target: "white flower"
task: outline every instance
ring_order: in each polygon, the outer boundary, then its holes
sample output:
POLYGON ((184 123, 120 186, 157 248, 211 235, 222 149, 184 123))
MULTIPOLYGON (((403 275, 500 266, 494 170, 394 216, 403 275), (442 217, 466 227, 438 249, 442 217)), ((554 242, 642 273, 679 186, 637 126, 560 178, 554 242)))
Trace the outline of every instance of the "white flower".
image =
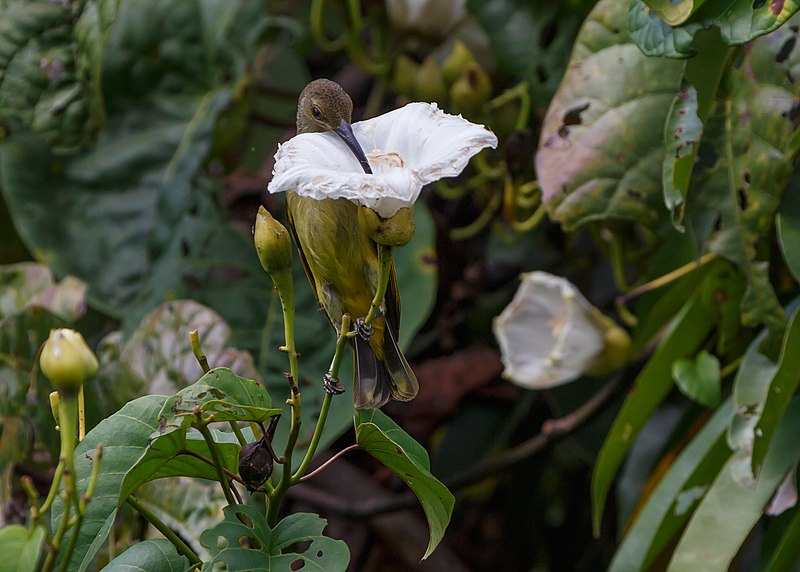
POLYGON ((466 0, 385 0, 389 19, 393 26, 400 31, 408 32, 431 38, 444 38, 466 15, 466 0))
POLYGON ((366 174, 355 156, 340 137, 332 132, 299 134, 278 147, 272 179, 267 188, 272 193, 290 191, 319 200, 327 198, 346 198, 367 206, 384 218, 389 218, 401 208, 413 206, 423 186, 444 177, 456 176, 465 168, 471 157, 486 147, 497 147, 497 137, 481 125, 473 124, 461 117, 444 113, 434 104, 413 103, 372 119, 354 123, 352 127, 356 138, 367 155, 373 174, 366 174))
POLYGON ((495 320, 494 329, 500 348, 505 371, 502 375, 514 383, 528 388, 543 389, 565 384, 587 373, 594 374, 606 373, 620 366, 629 357, 630 341, 626 333, 587 301, 577 288, 565 279, 543 272, 532 272, 522 275, 522 282, 512 301, 495 320))

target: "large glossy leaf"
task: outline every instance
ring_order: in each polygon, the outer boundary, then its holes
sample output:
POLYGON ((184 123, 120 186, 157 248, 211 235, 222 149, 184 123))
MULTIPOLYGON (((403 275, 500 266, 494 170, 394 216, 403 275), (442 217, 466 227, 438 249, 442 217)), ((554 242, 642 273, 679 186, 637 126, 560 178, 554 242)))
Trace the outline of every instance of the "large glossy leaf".
POLYGON ((741 281, 730 266, 723 264, 715 267, 707 276, 671 323, 654 353, 638 377, 611 429, 601 450, 593 472, 592 487, 594 530, 598 532, 607 493, 620 464, 642 426, 673 387, 671 373, 672 365, 676 360, 694 355, 714 326, 719 312, 718 300, 722 298, 735 301, 741 296, 741 281))
POLYGON ((104 30, 115 18, 116 2, 105 0, 89 0, 77 6, 43 1, 16 1, 4 2, 0 9, 0 125, 13 135, 21 131, 30 130, 45 139, 59 152, 75 151, 88 140, 92 130, 102 121, 102 110, 94 98, 92 83, 96 84, 99 78, 91 80, 85 63, 93 60, 100 63, 95 54, 103 38, 104 30))
POLYGON ((570 230, 592 219, 624 219, 654 225, 664 211, 661 186, 664 125, 670 105, 679 90, 685 65, 680 61, 645 57, 627 35, 625 23, 627 11, 624 3, 604 0, 597 4, 580 31, 567 71, 545 117, 536 158, 537 175, 551 216, 570 230))
POLYGON ((796 437, 800 428, 800 400, 795 400, 789 407, 775 434, 758 478, 754 483, 750 471, 750 456, 748 451, 740 451, 727 462, 699 505, 686 528, 671 560, 668 570, 673 571, 701 569, 711 572, 728 570, 730 563, 788 472, 797 462, 800 457, 800 447, 796 437))
POLYGON ((373 409, 368 410, 362 409, 357 411, 355 419, 356 441, 364 449, 400 477, 412 490, 420 501, 428 521, 430 537, 428 546, 423 559, 429 556, 440 542, 449 523, 455 500, 447 488, 430 473, 430 464, 427 451, 381 411, 373 409))
MULTIPOLYGON (((227 308, 232 286, 226 279, 226 297, 212 287, 221 281, 213 267, 239 267, 254 281, 256 259, 244 235, 222 224, 215 198, 220 186, 202 175, 218 118, 234 100, 233 83, 241 78, 265 19, 260 1, 231 4, 220 0, 176 4, 159 0, 143 2, 119 4, 119 12, 103 43, 104 49, 82 64, 86 69, 102 69, 102 97, 108 119, 93 147, 62 159, 54 155, 52 146, 38 134, 17 133, 0 147, 0 186, 21 236, 37 258, 50 260, 57 275, 71 273, 90 283, 90 301, 111 315, 124 316, 129 326, 164 298, 201 291, 227 308)), ((247 299, 245 290, 234 300, 247 299)))
POLYGON ((625 535, 609 568, 609 572, 632 572, 649 569, 654 560, 688 520, 700 499, 716 476, 720 468, 730 455, 725 439, 725 432, 732 409, 730 402, 725 402, 674 461, 649 497, 625 535))
POLYGON ((174 546, 167 539, 156 539, 139 542, 109 562, 101 571, 106 572, 184 572, 190 564, 185 556, 178 554, 174 546))
POLYGON ((321 534, 327 522, 315 514, 295 513, 281 520, 274 528, 270 528, 262 512, 251 506, 237 505, 224 508, 225 520, 202 534, 201 541, 213 556, 203 564, 203 571, 219 570, 221 565, 229 572, 252 572, 302 569, 323 572, 344 571, 347 567, 350 556, 347 546, 343 541, 325 537, 321 534), (301 543, 309 543, 303 552, 294 552, 292 548, 301 543))
POLYGON ((3 556, 2 569, 6 572, 34 572, 38 569, 37 564, 41 556, 40 549, 45 537, 45 529, 40 526, 29 529, 21 525, 11 524, 0 528, 0 552, 3 556))
POLYGON ((664 129, 664 142, 666 149, 662 170, 662 180, 665 204, 673 216, 673 224, 682 229, 680 222, 683 217, 683 207, 687 195, 693 167, 702 134, 703 125, 698 115, 697 91, 693 86, 688 85, 681 88, 670 106, 664 129))

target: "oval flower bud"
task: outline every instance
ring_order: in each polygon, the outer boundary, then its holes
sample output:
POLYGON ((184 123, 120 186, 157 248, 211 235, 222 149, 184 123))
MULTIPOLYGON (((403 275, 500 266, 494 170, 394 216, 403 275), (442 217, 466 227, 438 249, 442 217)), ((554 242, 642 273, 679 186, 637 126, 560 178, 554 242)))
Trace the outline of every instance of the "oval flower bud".
POLYGON ((450 92, 451 102, 458 111, 468 114, 474 114, 480 111, 486 102, 490 99, 492 90, 490 78, 477 62, 472 62, 466 66, 461 75, 451 87, 450 92))
POLYGON ((57 329, 51 331, 41 350, 39 361, 42 371, 59 391, 65 391, 76 392, 84 382, 88 378, 96 373, 99 366, 97 358, 88 346, 80 333, 70 329, 57 329))
POLYGON ((451 85, 461 76, 463 72, 469 65, 475 61, 474 56, 464 43, 460 39, 456 39, 450 53, 445 59, 442 65, 442 71, 443 77, 447 85, 451 85))
POLYGON ((414 89, 415 97, 426 102, 443 102, 447 95, 446 87, 442 73, 441 67, 433 55, 429 55, 423 61, 417 70, 414 81, 414 89))
POLYGON ((522 282, 513 300, 495 320, 494 329, 500 348, 505 370, 503 376, 519 386, 535 389, 544 389, 568 383, 585 374, 596 375, 609 372, 623 365, 629 356, 631 343, 627 333, 589 303, 576 287, 565 279, 543 272, 530 272, 522 275, 522 282))
POLYGON ((378 213, 366 206, 359 206, 359 223, 361 227, 376 243, 388 246, 403 246, 411 240, 415 231, 415 223, 413 211, 413 207, 404 207, 388 218, 381 217, 378 213))
POLYGON ((256 218, 254 229, 254 242, 259 259, 263 268, 273 276, 286 272, 291 273, 292 261, 291 243, 288 230, 269 213, 264 207, 260 205, 256 218))

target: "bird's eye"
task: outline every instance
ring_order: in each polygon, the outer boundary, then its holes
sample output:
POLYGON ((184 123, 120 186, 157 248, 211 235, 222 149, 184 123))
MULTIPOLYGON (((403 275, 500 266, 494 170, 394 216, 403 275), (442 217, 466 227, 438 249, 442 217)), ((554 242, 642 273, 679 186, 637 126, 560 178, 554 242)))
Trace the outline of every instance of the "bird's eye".
POLYGON ((315 119, 320 120, 323 118, 323 114, 319 108, 315 105, 311 107, 311 110, 312 114, 315 119))

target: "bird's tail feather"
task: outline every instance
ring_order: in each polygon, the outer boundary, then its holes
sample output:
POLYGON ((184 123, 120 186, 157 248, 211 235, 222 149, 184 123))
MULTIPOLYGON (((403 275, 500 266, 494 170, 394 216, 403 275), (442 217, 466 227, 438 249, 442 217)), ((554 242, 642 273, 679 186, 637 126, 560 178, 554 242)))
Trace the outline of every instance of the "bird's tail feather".
POLYGON ((391 391, 393 399, 401 401, 408 401, 416 397, 419 387, 418 382, 415 375, 397 344, 391 327, 387 327, 384 336, 384 343, 383 347, 385 371, 389 378, 392 387, 391 391))
POLYGON ((384 342, 383 346, 384 362, 377 358, 368 341, 358 336, 353 337, 356 368, 356 376, 354 390, 354 405, 358 408, 378 408, 383 406, 390 398, 401 401, 409 401, 417 395, 418 389, 418 381, 394 339, 392 328, 387 325, 384 334, 384 342))

